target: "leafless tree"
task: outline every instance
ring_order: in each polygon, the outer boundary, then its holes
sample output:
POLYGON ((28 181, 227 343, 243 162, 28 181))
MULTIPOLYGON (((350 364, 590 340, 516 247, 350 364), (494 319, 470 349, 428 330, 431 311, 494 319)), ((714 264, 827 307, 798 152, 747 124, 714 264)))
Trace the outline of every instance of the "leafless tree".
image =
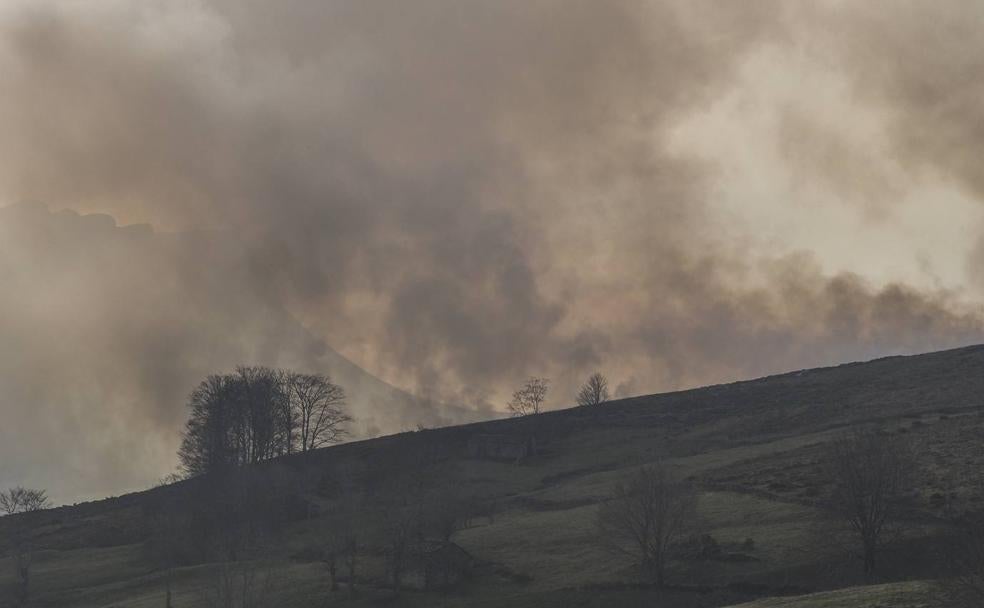
POLYGON ((394 594, 399 595, 402 587, 403 576, 408 565, 413 548, 418 544, 422 536, 422 517, 420 503, 412 503, 405 506, 387 509, 385 522, 383 527, 385 556, 394 594))
MULTIPOLYGON (((8 529, 10 534, 10 543, 13 548, 16 573, 19 584, 19 600, 22 604, 26 604, 30 594, 30 580, 33 557, 33 547, 27 527, 22 520, 11 521, 8 529)), ((44 490, 31 489, 18 486, 0 492, 0 513, 9 516, 39 511, 45 509, 50 508, 51 504, 44 490)))
POLYGON ((610 398, 607 378, 600 373, 596 372, 589 377, 585 384, 580 387, 576 401, 579 406, 588 406, 601 404, 607 402, 610 398))
POLYGON ((18 486, 7 490, 0 493, 0 513, 7 515, 13 515, 18 513, 33 512, 45 509, 50 508, 51 504, 44 490, 31 489, 18 486))
POLYGON ((341 567, 346 567, 348 578, 349 593, 354 595, 356 568, 359 547, 358 524, 356 515, 359 510, 359 505, 352 496, 347 496, 336 503, 325 516, 328 526, 323 547, 319 552, 328 569, 331 592, 339 590, 338 579, 338 572, 341 567))
POLYGON ((353 419, 344 410, 346 395, 342 387, 331 382, 328 376, 317 374, 307 374, 289 373, 286 380, 289 399, 296 425, 300 451, 305 452, 342 440, 347 434, 345 425, 353 419))
POLYGON ((512 398, 508 404, 508 408, 513 416, 523 416, 541 413, 540 412, 547 395, 549 383, 547 379, 536 377, 531 377, 526 382, 522 388, 513 393, 512 398))
POLYGON ((824 460, 829 479, 833 486, 828 506, 836 518, 844 522, 859 546, 858 556, 862 562, 865 575, 870 575, 875 571, 876 557, 891 530, 901 523, 906 512, 906 492, 909 488, 913 464, 908 443, 896 436, 887 436, 870 430, 862 429, 834 440, 827 446, 824 460))
POLYGON ((645 576, 659 587, 665 586, 667 567, 680 542, 691 532, 696 521, 696 496, 691 486, 675 479, 662 463, 641 467, 625 481, 618 483, 609 499, 599 507, 597 523, 600 540, 603 544, 638 560, 645 576))
POLYGON ((220 565, 210 586, 201 591, 203 603, 210 608, 265 608, 271 605, 270 601, 273 589, 271 576, 262 570, 259 565, 253 562, 227 562, 220 565))

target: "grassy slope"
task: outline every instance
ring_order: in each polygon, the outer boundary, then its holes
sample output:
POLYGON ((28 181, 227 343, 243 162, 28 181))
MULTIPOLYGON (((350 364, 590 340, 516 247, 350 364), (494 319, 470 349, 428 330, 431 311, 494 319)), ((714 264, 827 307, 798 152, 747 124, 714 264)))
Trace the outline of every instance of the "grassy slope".
POLYGON ((869 608, 887 607, 898 608, 929 608, 941 605, 936 603, 936 595, 931 582, 920 581, 914 582, 853 587, 848 589, 812 594, 788 598, 769 598, 742 604, 730 608, 841 608, 846 607, 869 608))
MULTIPOLYGON (((922 356, 884 359, 689 391, 624 400, 598 408, 558 411, 530 420, 498 421, 413 433, 324 449, 311 460, 309 472, 345 461, 360 463, 403 459, 423 445, 442 446, 459 485, 495 496, 501 513, 456 534, 455 540, 483 563, 473 581, 447 595, 406 593, 399 605, 498 606, 638 605, 723 606, 754 598, 754 594, 830 589, 861 583, 839 547, 822 541, 811 501, 823 484, 816 471, 817 447, 848 425, 864 422, 913 437, 924 456, 925 473, 921 479, 923 515, 883 565, 886 580, 920 579, 935 576, 923 542, 938 524, 933 494, 954 489, 965 507, 980 501, 965 482, 983 463, 976 450, 984 421, 978 415, 984 392, 984 347, 974 347, 922 356), (742 560, 679 563, 673 578, 680 584, 707 587, 700 592, 680 590, 661 595, 633 585, 632 564, 599 548, 592 535, 596 505, 618 478, 636 465, 662 458, 701 484, 700 509, 707 529, 728 552, 742 554, 742 560), (464 447, 473 434, 509 432, 536 423, 543 453, 521 465, 469 460, 464 447)), ((36 607, 162 606, 160 575, 143 559, 140 508, 168 489, 159 490, 48 512, 34 526, 40 546, 35 569, 36 607)), ((322 521, 295 523, 262 567, 277 606, 370 605, 386 601, 388 593, 368 582, 353 601, 344 594, 327 594, 323 566, 292 561, 286 556, 319 537, 322 521)), ((746 608, 772 606, 873 606, 884 600, 878 595, 921 586, 860 588, 840 593, 754 602, 746 608)), ((216 575, 216 565, 183 568, 176 573, 176 607, 198 607, 216 575)), ((0 560, 0 589, 12 583, 10 561, 0 560)), ((364 572, 378 576, 378 557, 365 557, 364 572)))

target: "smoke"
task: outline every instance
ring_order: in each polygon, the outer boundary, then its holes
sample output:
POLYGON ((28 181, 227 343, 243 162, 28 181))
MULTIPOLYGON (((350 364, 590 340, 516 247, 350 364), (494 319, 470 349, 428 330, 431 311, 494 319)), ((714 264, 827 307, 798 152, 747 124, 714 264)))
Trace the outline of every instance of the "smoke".
POLYGON ((675 388, 845 360, 981 341, 984 321, 971 289, 980 273, 934 275, 974 256, 974 237, 907 245, 907 226, 935 203, 918 195, 943 191, 968 226, 981 219, 963 199, 980 196, 977 84, 969 77, 982 55, 970 36, 949 35, 975 22, 974 6, 913 4, 908 12, 830 2, 807 7, 768 3, 538 1, 280 2, 214 0, 210 2, 10 2, 0 9, 0 200, 45 202, 0 210, 0 340, 0 406, 13 422, 0 433, 0 481, 79 482, 60 496, 87 496, 139 486, 171 467, 186 395, 201 376, 242 363, 299 366, 344 375, 364 434, 489 416, 528 374, 551 377, 554 407, 570 403, 576 384, 596 368, 608 374, 620 395, 675 388), (76 474, 67 475, 63 458, 31 444, 64 445, 76 474), (372 381, 345 357, 419 399, 372 381))

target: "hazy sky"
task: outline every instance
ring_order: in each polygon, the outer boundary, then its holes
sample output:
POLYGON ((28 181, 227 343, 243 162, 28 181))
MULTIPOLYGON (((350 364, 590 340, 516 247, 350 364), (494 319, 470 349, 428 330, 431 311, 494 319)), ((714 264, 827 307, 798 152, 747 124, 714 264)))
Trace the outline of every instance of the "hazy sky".
MULTIPOLYGON (((792 369, 984 341, 984 169, 984 38, 984 5, 979 2, 736 2, 612 0, 333 0, 100 1, 0 0, 0 208, 0 313, 0 484, 45 485, 59 501, 142 488, 173 468, 185 397, 201 376, 247 362, 344 372, 336 351, 380 378, 430 401, 491 414, 529 374, 551 378, 551 406, 568 405, 579 380, 599 368, 623 396, 693 386, 792 369)), ((360 434, 469 418, 453 409, 402 408, 375 394, 359 401, 360 434)))

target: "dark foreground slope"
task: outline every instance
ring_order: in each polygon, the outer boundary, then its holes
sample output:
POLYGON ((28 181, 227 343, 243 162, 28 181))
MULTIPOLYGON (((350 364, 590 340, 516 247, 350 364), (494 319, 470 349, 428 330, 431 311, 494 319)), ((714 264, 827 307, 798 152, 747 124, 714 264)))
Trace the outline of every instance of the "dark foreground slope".
MULTIPOLYGON (((943 513, 981 507, 975 479, 984 464, 981 442, 984 426, 984 346, 797 372, 755 380, 547 413, 540 416, 421 431, 338 446, 269 464, 236 483, 199 479, 105 501, 56 509, 16 521, 0 520, 0 533, 16 524, 30 527, 34 546, 33 606, 164 606, 165 562, 173 563, 174 607, 210 606, 231 569, 240 574, 246 566, 262 601, 252 605, 295 606, 352 605, 555 606, 649 605, 659 594, 665 606, 723 606, 751 600, 771 604, 764 596, 809 593, 882 582, 881 586, 802 598, 797 605, 867 605, 899 592, 916 602, 933 595, 921 581, 940 575, 933 540, 946 528, 943 513), (912 438, 920 458, 917 511, 885 557, 876 581, 862 581, 844 547, 832 542, 816 504, 827 488, 817 462, 824 442, 859 424, 912 438), (662 459, 699 485, 703 531, 718 546, 716 551, 674 563, 671 577, 677 588, 662 593, 634 584, 636 574, 629 559, 606 551, 595 539, 596 509, 616 481, 637 465, 662 459), (386 558, 400 514, 411 508, 433 514, 450 504, 466 505, 468 523, 451 537, 475 562, 471 576, 446 591, 404 590, 397 599, 386 587, 386 558), (337 534, 341 512, 347 513, 342 526, 357 532, 359 552, 355 594, 330 591, 323 552, 337 534), (222 527, 238 507, 260 495, 277 509, 276 519, 231 554, 222 527), (180 514, 165 536, 181 545, 174 559, 161 561, 161 514, 180 514), (488 456, 506 450, 505 459, 488 456)), ((0 559, 0 590, 12 586, 12 562, 0 559)))

